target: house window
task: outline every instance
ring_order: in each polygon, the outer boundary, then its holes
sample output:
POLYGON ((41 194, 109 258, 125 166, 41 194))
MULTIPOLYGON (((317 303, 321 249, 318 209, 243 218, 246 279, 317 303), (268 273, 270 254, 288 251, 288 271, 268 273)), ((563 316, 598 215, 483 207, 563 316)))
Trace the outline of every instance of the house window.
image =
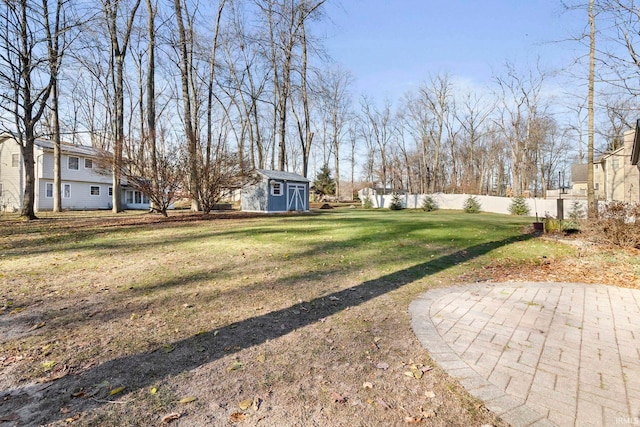
POLYGON ((613 158, 615 159, 612 159, 612 166, 614 169, 619 167, 620 162, 619 160, 621 159, 617 158, 613 158))
POLYGON ((71 197, 70 192, 70 184, 64 184, 63 187, 63 198, 69 198, 71 197))
POLYGON ((77 157, 68 157, 68 169, 71 170, 78 170, 79 168, 79 158, 77 157))
POLYGON ((48 198, 52 198, 53 196, 53 183, 46 183, 45 192, 45 197, 48 198))
POLYGON ((12 167, 18 167, 19 165, 19 154, 12 154, 12 167))
POLYGON ((282 183, 278 182, 272 182, 271 185, 271 194, 274 196, 281 196, 282 194, 282 183))
POLYGON ((597 171, 598 167, 598 164, 594 164, 594 167, 597 171))
POLYGON ((108 187, 108 194, 109 196, 113 196, 113 187, 108 187))
POLYGON ((599 190, 599 183, 595 183, 594 185, 594 189, 597 190, 599 190))
POLYGON ((100 187, 98 186, 91 186, 90 189, 90 194, 93 196, 99 196, 100 194, 100 187))
POLYGON ((84 165, 85 169, 91 169, 93 168, 93 164, 92 159, 86 159, 85 157, 84 161, 84 165))

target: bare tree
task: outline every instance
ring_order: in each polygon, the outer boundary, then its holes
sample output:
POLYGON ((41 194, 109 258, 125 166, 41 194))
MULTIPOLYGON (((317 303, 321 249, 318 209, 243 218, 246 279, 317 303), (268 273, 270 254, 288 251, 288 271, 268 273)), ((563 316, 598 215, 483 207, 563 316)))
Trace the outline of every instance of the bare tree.
POLYGON ((441 167, 440 162, 442 145, 444 141, 445 133, 447 126, 447 121, 450 120, 452 95, 452 86, 450 78, 446 73, 441 75, 433 76, 428 81, 422 84, 418 90, 418 96, 417 100, 420 106, 424 108, 429 117, 426 124, 427 137, 424 143, 428 143, 432 145, 433 155, 431 173, 433 177, 430 181, 428 190, 432 193, 436 191, 437 187, 437 178, 441 173, 441 167))
POLYGON ((378 176, 382 188, 386 189, 389 184, 388 177, 388 173, 389 163, 387 157, 388 153, 388 147, 391 141, 393 129, 392 125, 391 106, 389 101, 386 101, 382 108, 378 108, 372 101, 364 96, 361 101, 361 108, 363 116, 364 126, 366 130, 367 140, 370 144, 370 149, 371 163, 369 167, 372 168, 375 160, 374 154, 376 150, 372 149, 373 145, 377 147, 377 152, 380 156, 380 166, 378 176))
POLYGON ((331 143, 333 153, 336 184, 336 195, 340 198, 340 172, 341 146, 345 131, 345 126, 349 121, 351 102, 349 90, 353 80, 351 73, 343 68, 338 67, 319 72, 322 73, 318 77, 322 86, 322 90, 321 94, 323 107, 328 126, 329 136, 331 143))
POLYGON ((544 110, 540 96, 545 75, 540 69, 531 70, 527 73, 519 73, 512 64, 507 64, 504 76, 495 76, 498 89, 499 105, 499 115, 497 122, 511 151, 512 183, 513 192, 517 195, 521 195, 528 187, 532 177, 536 170, 535 157, 536 148, 535 146, 536 140, 533 136, 532 127, 536 119, 544 110))
POLYGON ((190 26, 192 22, 188 17, 188 12, 183 13, 183 0, 174 0, 173 4, 175 16, 178 26, 177 30, 178 34, 177 46, 178 50, 178 64, 180 72, 180 77, 183 108, 183 122, 186 138, 188 157, 189 188, 191 193, 192 202, 191 209, 197 211, 201 210, 197 189, 199 181, 199 145, 197 133, 197 108, 195 104, 193 81, 193 73, 195 73, 195 68, 192 61, 192 41, 189 37, 193 35, 193 28, 190 26), (186 20, 187 26, 184 25, 186 20))
POLYGON ((142 0, 131 0, 129 9, 125 9, 127 1, 109 0, 102 0, 103 12, 108 31, 111 49, 112 69, 111 74, 114 98, 113 113, 113 131, 114 143, 113 147, 114 157, 112 172, 113 189, 112 196, 112 209, 114 213, 122 212, 121 181, 120 171, 122 170, 124 141, 125 140, 124 109, 125 60, 136 14, 142 0))
POLYGON ((52 34, 48 16, 44 16, 42 6, 28 0, 9 1, 5 0, 0 3, 0 16, 3 26, 0 30, 0 43, 2 47, 0 54, 0 108, 13 118, 14 134, 19 145, 24 165, 25 183, 21 212, 21 216, 28 219, 36 219, 35 210, 35 180, 34 157, 35 129, 45 110, 55 78, 51 73, 49 58, 48 40, 38 36, 42 33, 52 34))
POLYGON ((485 101, 481 96, 469 92, 464 95, 461 107, 454 110, 454 115, 463 131, 462 137, 466 143, 464 149, 459 152, 462 157, 466 159, 463 169, 462 186, 464 191, 476 194, 480 193, 483 186, 478 147, 481 141, 485 131, 484 127, 493 109, 493 105, 485 101))

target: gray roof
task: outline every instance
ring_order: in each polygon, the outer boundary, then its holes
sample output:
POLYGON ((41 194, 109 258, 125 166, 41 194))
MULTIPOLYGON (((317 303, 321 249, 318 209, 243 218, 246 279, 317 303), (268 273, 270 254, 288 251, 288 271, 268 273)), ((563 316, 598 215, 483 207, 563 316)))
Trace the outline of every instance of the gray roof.
MULTIPOLYGON (((76 145, 64 142, 61 142, 61 149, 64 154, 73 154, 88 157, 99 157, 107 155, 108 157, 111 153, 90 146, 80 145, 76 145)), ((54 147, 54 142, 47 139, 38 138, 34 141, 34 145, 44 150, 48 150, 53 151, 54 147)), ((16 139, 14 134, 10 132, 2 132, 0 135, 0 142, 11 139, 16 139)))
POLYGON ((588 164, 571 164, 571 179, 572 183, 582 183, 587 182, 588 164))
POLYGON ((284 181, 305 182, 311 182, 308 178, 298 174, 284 171, 277 171, 261 169, 256 169, 257 172, 267 178, 272 179, 284 181))
MULTIPOLYGON (((90 146, 80 145, 75 145, 63 142, 61 145, 61 151, 66 154, 74 154, 83 156, 88 157, 94 157, 103 156, 110 153, 95 148, 90 146)), ((49 150, 54 150, 54 145, 53 141, 42 139, 36 139, 34 144, 39 147, 49 150)))

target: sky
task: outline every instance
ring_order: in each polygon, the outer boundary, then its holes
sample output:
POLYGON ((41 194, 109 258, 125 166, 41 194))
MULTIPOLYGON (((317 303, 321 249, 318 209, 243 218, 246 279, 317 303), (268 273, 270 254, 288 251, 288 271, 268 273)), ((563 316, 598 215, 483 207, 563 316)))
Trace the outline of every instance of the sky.
POLYGON ((559 0, 329 0, 326 11, 332 23, 323 28, 326 49, 334 60, 352 72, 355 78, 354 86, 356 94, 366 94, 376 99, 388 99, 392 101, 435 74, 447 73, 454 79, 479 87, 489 85, 493 75, 502 71, 506 60, 520 67, 529 67, 539 60, 542 67, 548 70, 555 70, 568 64, 583 53, 578 43, 566 41, 572 36, 583 32, 587 22, 586 12, 565 12, 559 0))

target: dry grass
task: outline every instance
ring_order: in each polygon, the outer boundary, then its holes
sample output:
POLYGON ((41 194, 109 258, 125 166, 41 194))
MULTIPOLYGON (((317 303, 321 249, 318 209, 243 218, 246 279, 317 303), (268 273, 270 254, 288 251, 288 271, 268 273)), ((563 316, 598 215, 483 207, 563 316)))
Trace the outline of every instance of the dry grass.
POLYGON ((52 215, 30 224, 3 219, 0 231, 0 349, 0 419, 10 424, 158 425, 167 414, 179 414, 173 425, 328 425, 339 426, 402 425, 414 421, 436 426, 502 424, 432 362, 409 328, 408 303, 430 287, 503 277, 506 270, 522 279, 541 271, 551 262, 585 262, 584 250, 578 260, 575 249, 552 241, 532 240, 518 231, 526 220, 484 214, 469 216, 450 213, 373 212, 345 209, 304 216, 197 216, 175 214, 166 221, 157 216, 96 214, 52 215), (420 380, 406 375, 412 368, 431 367, 420 380))

